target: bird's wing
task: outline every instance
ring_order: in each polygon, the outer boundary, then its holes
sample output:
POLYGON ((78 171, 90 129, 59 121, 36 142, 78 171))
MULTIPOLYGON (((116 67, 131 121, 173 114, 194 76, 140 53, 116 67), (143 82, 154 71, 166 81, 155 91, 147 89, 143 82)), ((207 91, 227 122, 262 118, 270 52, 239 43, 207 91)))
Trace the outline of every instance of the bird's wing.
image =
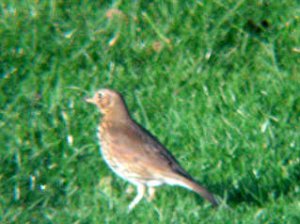
POLYGON ((112 146, 114 153, 119 154, 119 160, 122 160, 132 168, 130 169, 143 170, 150 175, 156 175, 157 172, 166 175, 174 176, 176 174, 187 178, 192 179, 190 175, 183 169, 171 153, 152 135, 146 130, 142 127, 132 121, 131 125, 121 126, 123 125, 112 126, 109 131, 110 135, 112 139, 112 146))

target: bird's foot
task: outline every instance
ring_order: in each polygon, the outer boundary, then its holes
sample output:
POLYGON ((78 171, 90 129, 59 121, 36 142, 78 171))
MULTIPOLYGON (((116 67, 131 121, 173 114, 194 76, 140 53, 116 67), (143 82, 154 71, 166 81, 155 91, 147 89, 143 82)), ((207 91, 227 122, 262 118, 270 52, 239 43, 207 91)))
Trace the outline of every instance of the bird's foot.
POLYGON ((131 212, 134 208, 140 201, 143 197, 145 192, 145 186, 143 185, 137 185, 137 194, 135 198, 133 200, 129 205, 128 208, 128 212, 131 212))

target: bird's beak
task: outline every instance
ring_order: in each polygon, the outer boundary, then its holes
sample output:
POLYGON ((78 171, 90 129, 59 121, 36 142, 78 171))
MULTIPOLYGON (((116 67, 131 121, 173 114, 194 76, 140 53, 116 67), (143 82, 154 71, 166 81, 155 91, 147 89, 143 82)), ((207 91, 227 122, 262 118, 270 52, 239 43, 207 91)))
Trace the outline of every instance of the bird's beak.
POLYGON ((96 104, 96 101, 92 98, 84 98, 85 102, 93 104, 96 104))

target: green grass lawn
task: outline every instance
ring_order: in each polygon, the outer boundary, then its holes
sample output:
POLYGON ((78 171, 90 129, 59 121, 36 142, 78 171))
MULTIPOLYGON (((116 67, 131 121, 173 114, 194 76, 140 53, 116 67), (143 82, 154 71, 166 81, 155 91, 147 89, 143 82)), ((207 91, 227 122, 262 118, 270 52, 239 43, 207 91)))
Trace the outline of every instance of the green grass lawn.
POLYGON ((300 15, 299 1, 254 0, 226 1, 219 0, 207 1, 138 1, 66 1, 2 0, 0 6, 0 223, 9 223, 233 223, 300 223, 300 15), (99 152, 96 135, 96 127, 101 116, 94 107, 85 103, 82 98, 92 95, 98 88, 114 88, 122 93, 134 118, 159 138, 178 159, 185 169, 205 186, 217 195, 222 202, 221 206, 215 210, 194 193, 178 187, 165 186, 158 189, 154 202, 144 200, 128 215, 127 208, 135 193, 130 185, 114 175, 104 163, 99 152))

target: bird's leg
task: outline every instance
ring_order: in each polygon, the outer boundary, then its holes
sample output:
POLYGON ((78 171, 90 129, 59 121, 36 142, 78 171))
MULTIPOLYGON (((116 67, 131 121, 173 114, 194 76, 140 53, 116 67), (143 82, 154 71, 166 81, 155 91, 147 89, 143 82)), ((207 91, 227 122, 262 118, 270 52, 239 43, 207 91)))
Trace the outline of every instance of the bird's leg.
POLYGON ((148 187, 148 198, 147 198, 149 202, 153 200, 155 195, 155 188, 153 187, 148 187))
POLYGON ((129 211, 131 211, 140 201, 143 197, 145 192, 145 186, 141 184, 140 184, 138 185, 137 186, 137 194, 136 196, 130 204, 129 207, 129 211))

